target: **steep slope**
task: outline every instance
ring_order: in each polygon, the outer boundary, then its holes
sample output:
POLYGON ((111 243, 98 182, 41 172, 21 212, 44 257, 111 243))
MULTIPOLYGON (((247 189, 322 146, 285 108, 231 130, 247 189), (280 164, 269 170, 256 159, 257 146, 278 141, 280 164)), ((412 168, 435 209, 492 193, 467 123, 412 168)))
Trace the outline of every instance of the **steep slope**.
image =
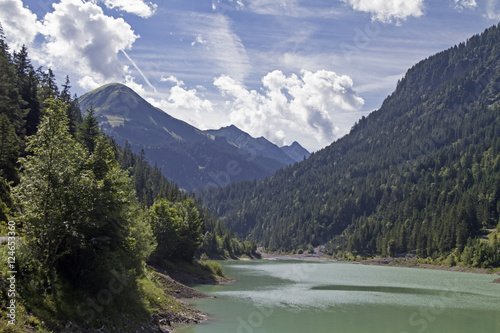
MULTIPOLYGON (((486 244, 467 240, 478 236, 483 228, 496 228, 500 215, 500 50, 500 28, 495 26, 463 43, 422 61, 409 70, 398 84, 395 92, 385 100, 381 108, 358 122, 349 134, 326 148, 312 155, 305 161, 277 172, 271 177, 260 182, 234 184, 222 189, 209 191, 204 194, 205 202, 243 237, 252 238, 271 250, 289 250, 326 243, 329 252, 350 251, 355 253, 387 255, 414 250, 426 256, 436 256, 454 250, 465 253, 475 247, 479 256, 487 252, 480 249, 486 244)), ((499 255, 490 249, 491 256, 499 255)))
POLYGON ((293 159, 277 146, 263 137, 258 138, 254 138, 247 133, 241 130, 232 124, 231 126, 221 128, 217 130, 207 130, 205 133, 216 136, 225 138, 239 147, 258 157, 265 157, 276 160, 280 163, 280 167, 284 167, 295 162, 295 160, 293 159))
POLYGON ((182 188, 189 190, 201 190, 211 187, 226 185, 232 182, 245 180, 262 179, 283 166, 280 162, 274 159, 265 157, 256 158, 245 149, 241 149, 223 138, 207 134, 192 126, 171 116, 159 109, 154 107, 129 88, 120 84, 113 83, 103 86, 80 97, 78 101, 82 110, 94 108, 100 124, 106 133, 111 136, 122 146, 128 141, 134 152, 144 151, 146 159, 151 163, 157 165, 168 179, 175 182, 182 188))
POLYGON ((100 125, 105 129, 106 133, 112 136, 119 144, 123 145, 126 140, 133 143, 139 143, 145 146, 154 145, 158 145, 159 142, 164 143, 178 141, 206 141, 211 139, 196 128, 182 121, 172 117, 161 110, 156 108, 151 105, 131 89, 124 85, 115 83, 111 83, 88 93, 79 98, 79 103, 82 110, 86 110, 93 106, 98 117, 100 125))
POLYGON ((297 162, 301 162, 304 158, 308 158, 310 155, 309 151, 302 147, 298 142, 294 141, 292 145, 286 146, 281 147, 281 151, 282 150, 291 158, 295 161, 297 162))

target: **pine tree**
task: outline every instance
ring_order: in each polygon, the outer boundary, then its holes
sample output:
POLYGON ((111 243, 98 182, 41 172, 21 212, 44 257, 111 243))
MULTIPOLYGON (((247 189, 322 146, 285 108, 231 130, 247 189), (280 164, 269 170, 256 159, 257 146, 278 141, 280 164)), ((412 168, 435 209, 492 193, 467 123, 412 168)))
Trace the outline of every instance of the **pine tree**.
POLYGON ((79 139, 82 144, 88 148, 89 152, 93 153, 98 139, 101 134, 98 121, 95 115, 95 109, 91 106, 84 117, 79 129, 78 134, 79 139))
POLYGON ((61 101, 67 105, 67 115, 69 120, 70 132, 73 135, 75 135, 77 130, 77 123, 82 123, 82 117, 80 108, 76 96, 73 100, 70 90, 71 87, 69 77, 70 76, 66 76, 66 80, 64 86, 63 84, 63 89, 60 93, 60 97, 61 101))
POLYGON ((9 120, 14 127, 17 135, 19 136, 23 136, 24 118, 25 115, 21 106, 25 106, 19 94, 16 84, 16 75, 7 43, 4 40, 3 31, 0 34, 0 114, 6 114, 9 120))
POLYGON ((33 135, 36 131, 36 127, 39 125, 41 118, 41 111, 40 104, 38 100, 38 89, 39 79, 34 69, 28 56, 27 48, 23 45, 19 52, 14 52, 13 58, 13 62, 17 78, 17 87, 21 97, 25 104, 23 108, 26 115, 25 130, 27 136, 33 135))
POLYGON ((59 98, 59 92, 56 81, 55 76, 51 68, 49 68, 45 73, 42 67, 37 69, 37 74, 40 79, 38 93, 38 99, 43 105, 41 107, 46 108, 45 101, 49 99, 59 98))
POLYGON ((17 182, 18 178, 17 165, 17 161, 19 157, 19 140, 15 132, 15 128, 11 124, 8 118, 4 113, 0 117, 0 176, 9 181, 17 182))

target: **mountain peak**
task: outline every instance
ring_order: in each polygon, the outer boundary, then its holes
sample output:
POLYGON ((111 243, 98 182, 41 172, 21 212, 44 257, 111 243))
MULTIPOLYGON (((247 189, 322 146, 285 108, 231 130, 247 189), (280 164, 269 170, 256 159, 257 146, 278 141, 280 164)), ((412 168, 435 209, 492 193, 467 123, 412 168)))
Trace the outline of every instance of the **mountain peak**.
POLYGON ((225 128, 230 129, 237 130, 241 131, 238 127, 233 124, 230 125, 222 128, 225 128))
POLYGON ((310 156, 310 152, 304 148, 296 141, 295 141, 290 145, 281 147, 282 150, 289 156, 297 162, 301 162, 304 158, 308 158, 310 156))

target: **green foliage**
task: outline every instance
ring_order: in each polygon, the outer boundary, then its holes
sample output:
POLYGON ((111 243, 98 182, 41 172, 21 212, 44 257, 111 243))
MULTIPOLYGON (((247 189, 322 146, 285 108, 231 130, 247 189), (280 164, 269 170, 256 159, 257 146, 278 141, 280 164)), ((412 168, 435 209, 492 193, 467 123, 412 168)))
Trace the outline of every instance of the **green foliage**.
POLYGON ((213 275, 218 277, 222 277, 226 276, 224 275, 222 267, 220 263, 215 261, 209 260, 205 260, 207 261, 200 261, 200 265, 204 268, 203 269, 207 271, 213 275))
POLYGON ((202 221, 191 197, 181 202, 171 203, 165 199, 161 199, 150 208, 149 217, 152 228, 158 244, 156 253, 154 255, 155 259, 170 260, 176 260, 180 259, 190 261, 193 259, 195 251, 198 249, 202 235, 201 231, 202 221))
MULTIPOLYGON (((482 229, 496 227, 500 217, 500 85, 499 60, 500 27, 494 26, 480 35, 474 36, 464 43, 422 61, 409 70, 399 83, 394 93, 385 100, 379 110, 359 120, 350 133, 326 148, 313 154, 305 161, 279 171, 264 181, 232 184, 220 189, 212 189, 203 193, 203 201, 241 238, 253 240, 272 251, 288 251, 309 245, 325 244, 329 253, 350 253, 354 255, 390 255, 416 250, 421 256, 437 257, 448 254, 456 249, 466 251, 467 239, 479 237, 482 229)), ((495 260, 481 256, 476 257, 478 266, 485 260, 492 265, 495 260)), ((469 261, 473 266, 474 253, 469 261)))
POLYGON ((97 140, 95 152, 91 153, 70 135, 67 116, 62 102, 48 101, 49 107, 36 135, 32 136, 28 141, 27 151, 33 154, 21 161, 22 166, 21 181, 13 192, 17 204, 21 209, 22 214, 19 219, 23 223, 29 245, 34 254, 46 269, 53 272, 58 272, 75 285, 98 290, 109 281, 109 271, 128 271, 133 269, 139 274, 142 268, 142 263, 152 251, 153 247, 150 240, 145 239, 144 235, 153 236, 145 219, 138 218, 137 207, 129 178, 119 167, 105 141, 97 140))
POLYGON ((14 128, 17 135, 21 136, 23 135, 24 117, 26 112, 22 109, 25 105, 25 101, 22 100, 17 87, 15 78, 16 76, 15 68, 10 54, 8 46, 5 42, 3 36, 0 36, 0 115, 6 115, 14 128))
POLYGON ((1 114, 0 117, 0 176, 10 181, 17 181, 17 161, 19 157, 19 140, 16 134, 14 126, 10 123, 9 119, 6 114, 1 114))
MULTIPOLYGON (((10 194, 10 187, 6 180, 0 176, 0 223, 5 223, 9 221, 9 217, 12 205, 12 202, 10 194)), ((6 228, 1 224, 0 234, 5 234, 6 228)))

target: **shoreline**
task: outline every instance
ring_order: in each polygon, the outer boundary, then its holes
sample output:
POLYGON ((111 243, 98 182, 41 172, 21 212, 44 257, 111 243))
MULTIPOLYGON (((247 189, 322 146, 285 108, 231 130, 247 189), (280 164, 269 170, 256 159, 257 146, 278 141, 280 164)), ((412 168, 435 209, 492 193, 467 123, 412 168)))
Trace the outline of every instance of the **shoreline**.
MULTIPOLYGON (((419 263, 415 257, 396 257, 376 258, 357 261, 343 260, 336 258, 329 257, 323 253, 307 254, 294 254, 284 255, 268 253, 260 253, 263 260, 288 260, 286 259, 297 260, 322 261, 327 262, 338 262, 353 263, 365 265, 372 265, 392 267, 417 268, 450 271, 466 273, 500 275, 500 271, 498 272, 491 271, 490 269, 478 268, 473 268, 461 266, 450 266, 431 264, 427 264, 419 263)), ((500 277, 492 282, 495 283, 500 283, 500 277)))
POLYGON ((167 270, 157 267, 149 266, 155 273, 164 292, 179 305, 163 309, 150 317, 150 321, 162 332, 175 332, 181 327, 200 324, 209 320, 209 315, 193 307, 188 301, 191 299, 216 298, 198 291, 188 284, 226 284, 236 280, 226 276, 224 277, 209 276, 208 274, 202 276, 192 272, 186 272, 181 269, 167 270))

